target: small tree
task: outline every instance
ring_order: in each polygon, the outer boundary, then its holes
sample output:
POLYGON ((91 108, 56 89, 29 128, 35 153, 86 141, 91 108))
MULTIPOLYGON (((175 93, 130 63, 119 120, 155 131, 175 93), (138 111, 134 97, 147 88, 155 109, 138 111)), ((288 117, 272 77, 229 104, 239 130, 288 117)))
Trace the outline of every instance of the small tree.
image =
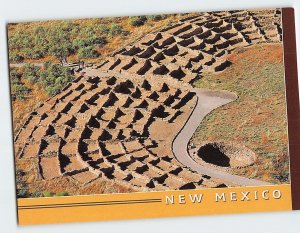
POLYGON ((134 26, 140 26, 145 25, 143 24, 147 21, 147 17, 145 16, 134 16, 129 18, 130 20, 131 25, 134 26))
POLYGON ((49 36, 49 51, 51 55, 55 56, 59 60, 62 65, 67 62, 67 57, 72 54, 73 50, 73 47, 70 36, 70 32, 62 29, 64 28, 60 26, 56 26, 50 31, 49 36))
POLYGON ((96 28, 97 32, 98 30, 100 34, 108 35, 110 31, 110 29, 107 25, 103 24, 99 24, 96 28))
POLYGON ((122 26, 121 26, 117 24, 112 24, 110 28, 110 35, 113 36, 119 35, 123 33, 123 29, 122 26))
POLYGON ((147 18, 148 20, 157 21, 164 19, 168 16, 165 15, 148 15, 147 18))
POLYGON ((25 48, 23 49, 23 53, 24 57, 31 59, 38 59, 43 57, 44 55, 42 51, 38 48, 36 47, 32 47, 34 48, 25 48))
POLYGON ((44 67, 40 74, 40 82, 50 96, 53 96, 59 93, 62 88, 69 82, 70 82, 73 76, 72 75, 70 71, 67 67, 60 66, 59 64, 54 64, 50 62, 47 62, 44 67))
POLYGON ((99 37, 95 35, 91 36, 93 37, 82 38, 78 38, 73 41, 73 48, 79 50, 77 49, 83 48, 88 46, 99 45, 103 45, 107 43, 106 37, 99 37))
POLYGON ((34 35, 34 45, 35 43, 34 49, 39 55, 39 57, 43 57, 48 54, 49 46, 49 42, 47 38, 48 38, 47 34, 48 32, 44 27, 40 26, 39 26, 35 28, 33 33, 34 35))
POLYGON ((98 56, 98 52, 91 46, 86 46, 88 47, 83 47, 78 50, 78 56, 80 59, 89 58, 96 58, 98 56))
POLYGON ((21 79, 21 75, 22 76, 16 69, 12 68, 10 70, 10 78, 11 84, 16 84, 20 83, 21 79))
POLYGON ((40 68, 32 64, 26 64, 24 67, 23 76, 26 80, 27 79, 33 83, 37 83, 39 80, 40 72, 40 68))
POLYGON ((12 84, 12 94, 15 95, 16 99, 21 100, 23 100, 25 96, 25 95, 29 94, 29 93, 31 90, 25 86, 20 83, 14 83, 16 84, 12 84))
POLYGON ((32 48, 34 44, 33 45, 33 40, 32 36, 29 32, 23 31, 18 31, 12 35, 9 36, 8 44, 10 49, 19 49, 28 48, 32 48))

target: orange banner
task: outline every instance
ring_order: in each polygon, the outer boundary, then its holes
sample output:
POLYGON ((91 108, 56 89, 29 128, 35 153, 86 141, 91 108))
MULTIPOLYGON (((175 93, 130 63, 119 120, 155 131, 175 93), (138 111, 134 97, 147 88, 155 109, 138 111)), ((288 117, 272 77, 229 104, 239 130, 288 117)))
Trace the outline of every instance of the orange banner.
POLYGON ((277 185, 275 186, 243 187, 235 188, 224 188, 193 190, 139 193, 121 194, 109 194, 86 196, 56 197, 46 198, 38 198, 18 199, 18 216, 20 225, 78 222, 125 219, 150 218, 199 215, 234 213, 256 212, 277 211, 291 210, 291 185, 277 185))

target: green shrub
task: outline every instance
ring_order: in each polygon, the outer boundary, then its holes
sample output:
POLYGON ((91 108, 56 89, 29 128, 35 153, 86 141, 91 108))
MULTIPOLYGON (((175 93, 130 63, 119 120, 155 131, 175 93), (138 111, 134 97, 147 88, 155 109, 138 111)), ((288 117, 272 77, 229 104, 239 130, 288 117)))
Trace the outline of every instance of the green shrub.
POLYGON ((79 32, 80 28, 79 29, 79 25, 80 24, 69 21, 62 21, 62 23, 58 26, 65 32, 67 32, 71 34, 75 34, 79 32))
POLYGON ((34 195, 41 195, 41 197, 47 197, 62 196, 69 196, 69 193, 67 192, 59 192, 55 193, 53 192, 45 191, 41 193, 37 193, 34 195))
POLYGON ((44 191, 42 194, 43 197, 52 197, 56 194, 55 193, 47 191, 44 191))
POLYGON ((73 47, 76 49, 78 49, 82 47, 89 46, 87 45, 88 43, 85 39, 79 38, 78 38, 74 40, 73 43, 73 47))
POLYGON ((107 25, 103 24, 99 24, 96 28, 97 32, 98 30, 100 34, 108 35, 110 31, 110 29, 107 25))
POLYGON ((36 193, 32 193, 31 196, 32 197, 34 198, 43 197, 43 193, 39 192, 34 192, 36 193))
POLYGON ((39 81, 45 89, 47 93, 51 96, 53 96, 59 93, 60 91, 67 83, 71 81, 73 77, 70 70, 66 67, 64 67, 58 64, 50 63, 52 62, 46 62, 43 69, 40 73, 40 77, 39 81))
POLYGON ((96 33, 97 28, 94 27, 94 25, 88 25, 83 28, 81 30, 78 36, 79 38, 82 37, 88 38, 89 37, 93 37, 96 33))
POLYGON ((106 37, 102 36, 98 36, 94 35, 95 36, 90 39, 92 39, 91 43, 92 41, 91 45, 102 45, 107 44, 107 41, 106 37))
POLYGON ((28 197, 28 193, 27 189, 17 189, 17 197, 19 198, 23 198, 28 197))
POLYGON ((27 189, 21 188, 22 189, 17 189, 17 197, 19 198, 23 198, 28 197, 28 193, 27 189))
POLYGON ((43 27, 39 26, 34 29, 34 51, 38 53, 39 54, 35 57, 45 57, 47 54, 48 56, 49 44, 50 44, 47 38, 48 38, 48 30, 47 30, 43 27))
POLYGON ((153 21, 158 21, 166 18, 168 16, 164 15, 149 15, 148 14, 147 19, 153 21))
POLYGON ((78 49, 78 50, 85 47, 89 46, 98 45, 103 45, 107 43, 106 37, 99 37, 94 35, 94 36, 86 38, 80 38, 76 39, 73 41, 73 45, 74 49, 78 49))
POLYGON ((112 24, 110 28, 110 32, 109 32, 111 36, 121 35, 123 33, 123 29, 122 26, 121 26, 117 24, 112 24))
POLYGON ((69 196, 69 193, 67 192, 60 192, 56 193, 56 196, 69 196))
POLYGON ((21 76, 22 76, 16 69, 12 68, 10 70, 10 80, 11 84, 19 84, 21 80, 21 76))
POLYGON ((40 68, 32 64, 27 64, 24 66, 23 77, 26 79, 32 82, 33 83, 37 83, 39 81, 40 69, 40 68))
POLYGON ((23 56, 29 59, 39 59, 44 57, 44 52, 41 50, 35 47, 33 48, 24 48, 23 51, 23 56))
POLYGON ((15 62, 19 63, 23 61, 24 59, 24 57, 19 54, 20 53, 13 52, 9 54, 9 59, 11 62, 15 62))
POLYGON ((16 84, 12 84, 12 90, 11 88, 12 93, 15 97, 16 99, 20 100, 24 100, 24 97, 29 94, 31 90, 27 87, 22 84, 18 83, 14 83, 16 84))
POLYGON ((88 47, 83 47, 78 50, 78 56, 80 59, 91 58, 96 58, 98 56, 98 52, 91 46, 86 46, 88 47))
POLYGON ((45 88, 45 92, 46 91, 48 95, 53 96, 57 95, 60 91, 61 88, 58 86, 49 86, 45 88))
POLYGON ((145 25, 143 24, 147 21, 147 17, 145 16, 134 16, 129 18, 130 20, 131 25, 134 26, 140 26, 145 25))

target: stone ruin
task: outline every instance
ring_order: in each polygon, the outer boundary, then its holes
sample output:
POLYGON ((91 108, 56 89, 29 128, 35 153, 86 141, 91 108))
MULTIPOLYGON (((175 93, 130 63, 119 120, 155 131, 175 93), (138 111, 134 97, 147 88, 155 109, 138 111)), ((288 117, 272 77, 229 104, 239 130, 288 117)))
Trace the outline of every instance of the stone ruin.
POLYGON ((36 164, 39 179, 49 180, 66 175, 75 180, 77 184, 86 185, 98 179, 106 179, 138 191, 151 190, 190 189, 205 187, 224 187, 225 184, 204 174, 199 174, 180 164, 173 155, 171 145, 173 139, 185 123, 197 98, 184 84, 189 84, 200 78, 203 71, 220 72, 231 65, 226 56, 237 48, 249 46, 258 43, 267 43, 280 42, 282 38, 280 22, 281 12, 277 10, 265 10, 261 11, 229 11, 198 14, 181 20, 158 32, 146 35, 135 43, 120 50, 101 64, 92 68, 101 75, 96 76, 80 75, 57 95, 49 99, 28 116, 15 138, 16 160, 28 160, 36 164))
POLYGON ((210 72, 220 72, 232 65, 226 56, 237 48, 250 46, 259 43, 269 43, 282 41, 281 16, 281 10, 259 10, 257 11, 230 11, 206 13, 202 13, 180 20, 172 25, 158 32, 146 35, 135 43, 120 50, 110 57, 104 62, 96 67, 98 70, 120 72, 126 74, 169 76, 177 80, 188 83, 192 83, 196 80, 202 78, 201 74, 205 71, 210 72))

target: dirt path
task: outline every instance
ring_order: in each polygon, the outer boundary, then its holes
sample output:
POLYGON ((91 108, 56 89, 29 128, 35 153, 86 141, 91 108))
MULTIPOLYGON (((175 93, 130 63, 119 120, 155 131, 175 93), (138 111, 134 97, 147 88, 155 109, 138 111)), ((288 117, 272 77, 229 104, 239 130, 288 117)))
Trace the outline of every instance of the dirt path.
POLYGON ((9 66, 13 68, 20 68, 24 66, 29 64, 40 67, 43 67, 44 63, 10 63, 9 66))
POLYGON ((200 89, 194 89, 191 91, 195 92, 198 98, 196 105, 185 125, 181 130, 174 140, 172 146, 173 152, 175 156, 180 162, 193 170, 203 174, 229 182, 238 185, 244 186, 248 186, 269 185, 269 183, 257 180, 247 178, 231 174, 203 166, 194 161, 190 156, 187 149, 188 144, 191 138, 205 116, 213 110, 221 106, 231 102, 237 99, 237 97, 235 94, 225 91, 219 91, 200 89))

